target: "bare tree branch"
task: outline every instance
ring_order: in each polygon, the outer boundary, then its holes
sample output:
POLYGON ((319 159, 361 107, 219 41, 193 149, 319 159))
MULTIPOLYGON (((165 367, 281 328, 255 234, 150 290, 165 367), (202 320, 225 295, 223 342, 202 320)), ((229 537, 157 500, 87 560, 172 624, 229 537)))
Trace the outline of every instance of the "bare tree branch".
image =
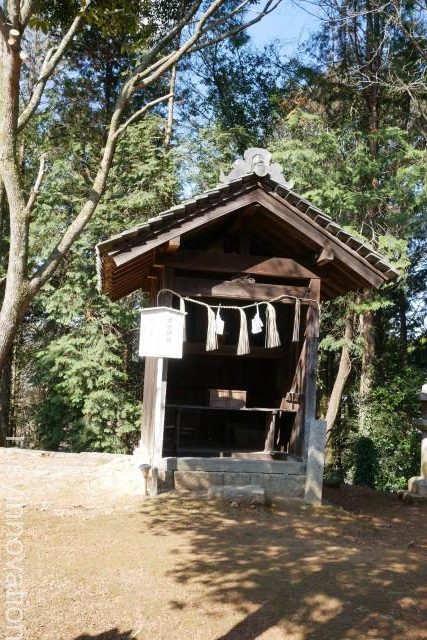
MULTIPOLYGON (((188 10, 173 28, 155 44, 145 56, 141 64, 135 69, 135 73, 138 73, 143 70, 146 70, 158 54, 180 34, 182 30, 192 19, 196 14, 202 3, 202 0, 196 0, 189 8, 188 10)), ((158 66, 156 62, 154 66, 158 66)))
POLYGON ((21 3, 21 26, 23 30, 25 29, 28 24, 28 22, 32 15, 36 4, 36 0, 23 0, 21 3))
POLYGON ((243 0, 236 8, 224 16, 213 21, 209 22, 209 31, 217 27, 226 22, 234 16, 241 12, 244 8, 251 0, 243 0))
MULTIPOLYGON (((250 3, 242 0, 234 10, 222 16, 218 13, 227 0, 211 0, 202 8, 203 0, 195 0, 177 23, 145 53, 141 64, 129 74, 118 95, 110 121, 106 143, 101 155, 96 175, 89 192, 79 211, 57 242, 47 259, 41 264, 32 277, 28 277, 28 268, 26 247, 28 240, 28 218, 35 201, 45 169, 42 161, 33 191, 26 203, 23 197, 18 169, 13 159, 18 127, 12 128, 4 140, 5 153, 0 154, 0 168, 4 178, 11 216, 11 237, 5 293, 0 314, 0 363, 5 356, 14 336, 18 325, 32 299, 43 285, 53 274, 94 213, 106 188, 119 136, 133 123, 155 105, 169 98, 170 93, 147 103, 122 122, 131 100, 137 90, 147 87, 158 80, 182 58, 195 50, 199 42, 202 49, 241 31, 260 20, 277 6, 281 0, 264 0, 264 8, 256 17, 227 30, 227 21, 233 18, 250 3), (185 26, 188 33, 184 42, 176 45, 176 50, 170 51, 185 26), (216 27, 224 24, 224 32, 217 35, 216 27)), ((91 0, 86 0, 85 8, 75 19, 57 47, 48 52, 29 101, 19 119, 19 131, 23 128, 37 109, 48 81, 54 73, 66 50, 83 21, 83 14, 91 0)), ((18 100, 12 101, 13 96, 18 94, 19 76, 19 57, 13 56, 7 63, 18 65, 16 75, 9 74, 18 81, 10 90, 8 108, 11 113, 18 100)), ((22 0, 27 12, 30 12, 32 0, 22 0)), ((14 1, 19 15, 19 0, 9 0, 11 5, 14 1)))
POLYGON ((44 175, 45 171, 46 159, 46 154, 42 154, 40 158, 38 174, 37 175, 36 180, 30 194, 26 207, 26 212, 27 214, 31 213, 38 195, 39 191, 44 175))
POLYGON ((170 68, 190 50, 193 45, 201 36, 204 26, 209 19, 225 2, 225 0, 214 0, 212 3, 200 17, 191 36, 186 40, 182 46, 161 60, 154 71, 150 73, 145 69, 141 70, 137 69, 135 73, 128 82, 128 88, 132 94, 138 88, 147 86, 159 78, 164 72, 170 68))
POLYGON ((401 30, 403 34, 416 50, 424 61, 427 62, 427 52, 419 43, 416 38, 405 26, 402 19, 396 17, 395 20, 396 26, 401 30))
MULTIPOLYGON (((88 198, 77 216, 67 229, 46 261, 38 270, 29 283, 29 287, 34 295, 53 273, 70 247, 81 233, 97 206, 105 189, 108 176, 114 156, 120 125, 120 120, 129 101, 136 89, 138 80, 143 75, 137 70, 124 85, 117 99, 114 111, 112 116, 107 140, 97 174, 94 181, 88 198)), ((212 14, 223 4, 226 0, 214 0, 201 16, 198 21, 192 34, 182 46, 171 55, 165 56, 157 70, 144 79, 143 85, 146 86, 156 80, 166 70, 186 54, 200 36, 204 26, 212 14)), ((134 114, 135 119, 148 110, 146 105, 134 114)), ((134 119, 132 115, 124 124, 125 129, 134 119)), ((161 98, 166 100, 169 95, 161 98)), ((161 99, 152 102, 158 103, 161 99)), ((147 56, 148 61, 151 56, 147 56)))
POLYGON ((20 30, 20 7, 19 0, 9 0, 7 3, 7 15, 8 21, 14 29, 20 30))
POLYGON ((18 133, 24 128, 36 110, 40 102, 47 82, 54 72, 65 53, 74 36, 82 24, 84 17, 84 13, 91 1, 87 0, 81 13, 75 17, 72 24, 67 32, 62 39, 58 46, 49 50, 43 63, 39 77, 33 89, 33 92, 28 103, 20 115, 18 121, 18 133))
POLYGON ((165 152, 169 152, 172 137, 174 116, 175 97, 177 74, 177 65, 174 65, 171 70, 170 85, 170 92, 168 102, 167 112, 167 116, 165 125, 164 148, 165 152))
POLYGON ((221 41, 246 29, 260 21, 264 17, 273 11, 283 0, 277 0, 273 5, 273 0, 269 0, 262 11, 253 19, 242 24, 234 27, 216 37, 194 46, 190 49, 189 53, 194 53, 211 46, 221 41))
POLYGON ((114 134, 114 139, 117 139, 125 130, 129 125, 133 123, 137 120, 141 118, 147 111, 156 105, 160 103, 169 99, 173 94, 169 93, 149 102, 143 107, 137 111, 130 117, 118 128, 114 134))
POLYGON ((1 6, 0 7, 0 32, 6 42, 7 40, 8 32, 6 24, 6 17, 3 10, 1 6))

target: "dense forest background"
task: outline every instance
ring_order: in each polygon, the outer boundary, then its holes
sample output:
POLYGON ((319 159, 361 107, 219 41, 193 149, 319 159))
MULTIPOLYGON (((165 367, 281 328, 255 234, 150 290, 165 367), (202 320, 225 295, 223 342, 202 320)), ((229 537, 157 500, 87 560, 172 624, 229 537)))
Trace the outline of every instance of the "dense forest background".
MULTIPOLYGON (((319 413, 328 423, 328 475, 333 478, 366 483, 382 489, 401 489, 419 466, 419 435, 413 423, 418 411, 417 394, 427 374, 427 236, 426 232, 427 116, 427 22, 423 1, 321 0, 319 30, 300 46, 298 54, 290 58, 279 39, 259 50, 247 32, 239 32, 181 60, 146 91, 170 92, 172 96, 130 127, 120 137, 105 193, 92 218, 55 273, 35 297, 24 316, 0 377, 0 435, 24 436, 27 446, 55 449, 131 452, 139 436, 144 365, 136 354, 138 310, 145 300, 137 293, 115 304, 97 292, 94 246, 99 241, 170 207, 181 199, 215 185, 224 170, 251 145, 269 148, 296 190, 384 254, 401 271, 401 278, 371 296, 353 295, 323 305, 319 379, 319 413)), ((34 182, 42 153, 47 166, 31 216, 30 259, 35 266, 44 260, 52 239, 74 215, 91 183, 123 76, 140 52, 139 13, 143 4, 148 26, 147 3, 104 3, 97 3, 49 82, 42 102, 21 140, 22 171, 28 191, 34 182)), ((25 43, 27 58, 20 88, 23 104, 30 98, 43 54, 56 42, 71 21, 67 3, 45 2, 33 17, 25 43)), ((6 272, 9 240, 8 207, 3 189, 0 195, 0 282, 6 272)))

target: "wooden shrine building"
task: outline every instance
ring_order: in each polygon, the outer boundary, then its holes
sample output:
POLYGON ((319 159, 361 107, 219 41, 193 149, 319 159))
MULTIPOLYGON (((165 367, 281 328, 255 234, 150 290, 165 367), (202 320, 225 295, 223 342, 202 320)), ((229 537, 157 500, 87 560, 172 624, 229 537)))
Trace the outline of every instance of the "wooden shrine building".
POLYGON ((274 493, 303 497, 307 490, 307 464, 317 464, 317 484, 323 468, 324 424, 316 420, 316 379, 320 302, 354 291, 377 288, 398 275, 395 269, 369 246, 340 227, 332 219, 292 190, 266 149, 248 149, 227 177, 216 187, 96 246, 101 290, 115 301, 139 289, 146 293, 149 306, 171 306, 180 309, 180 297, 185 298, 185 336, 182 359, 145 358, 143 421, 140 451, 143 460, 151 465, 153 476, 183 488, 202 488, 215 484, 261 484, 274 493), (205 350, 210 305, 217 314, 219 304, 223 330, 215 338, 215 349, 205 350), (273 307, 280 346, 266 348, 267 302, 273 307), (237 356, 237 348, 245 313, 249 337, 249 352, 237 356), (252 320, 258 312, 263 329, 252 332, 252 320))

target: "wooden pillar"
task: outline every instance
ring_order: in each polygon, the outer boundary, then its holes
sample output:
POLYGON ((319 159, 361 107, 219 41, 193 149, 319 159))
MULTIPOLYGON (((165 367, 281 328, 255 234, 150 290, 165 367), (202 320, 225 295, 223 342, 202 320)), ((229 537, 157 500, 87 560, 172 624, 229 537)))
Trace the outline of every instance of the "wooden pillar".
MULTIPOLYGON (((151 472, 152 484, 151 491, 152 495, 157 493, 157 471, 159 463, 162 457, 167 384, 168 360, 164 358, 145 357, 145 365, 143 399, 143 415, 139 455, 144 462, 150 464, 152 468, 151 472)), ((162 279, 162 288, 171 287, 171 275, 170 270, 165 270, 162 279)), ((165 296, 160 302, 164 304, 171 304, 170 296, 165 296)))
POLYGON ((143 416, 140 447, 142 456, 146 462, 153 466, 157 465, 162 455, 164 418, 167 376, 167 361, 162 358, 146 357, 145 362, 144 387, 143 398, 143 416))
MULTIPOLYGON (((306 359, 304 391, 303 426, 303 443, 302 450, 304 459, 307 459, 309 441, 310 439, 310 428, 315 424, 316 412, 317 380, 319 320, 319 310, 317 305, 311 304, 307 313, 306 336, 306 348, 305 355, 306 359)), ((316 300, 319 304, 320 298, 320 279, 314 279, 310 281, 310 298, 316 300)))
POLYGON ((275 448, 276 419, 276 413, 272 412, 271 414, 267 414, 266 421, 266 435, 264 447, 264 453, 271 454, 274 452, 275 448))

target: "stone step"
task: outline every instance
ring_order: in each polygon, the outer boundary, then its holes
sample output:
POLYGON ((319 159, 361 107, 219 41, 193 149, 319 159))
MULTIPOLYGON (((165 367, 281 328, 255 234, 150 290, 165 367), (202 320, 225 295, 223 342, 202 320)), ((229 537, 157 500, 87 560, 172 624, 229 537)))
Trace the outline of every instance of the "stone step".
POLYGON ((218 487, 214 487, 208 490, 208 497, 235 504, 236 505, 258 505, 263 506, 267 504, 267 501, 265 489, 258 485, 251 485, 232 486, 234 485, 226 485, 218 487))
POLYGON ((185 458, 176 458, 176 470, 181 471, 197 471, 220 472, 255 473, 294 475, 299 475, 305 472, 304 466, 301 462, 290 460, 283 461, 267 460, 242 459, 228 458, 204 458, 189 457, 185 458))
POLYGON ((235 486, 250 485, 259 486, 264 489, 268 498, 276 496, 280 496, 288 498, 301 498, 304 492, 305 478, 305 474, 291 474, 287 475, 282 473, 244 473, 207 471, 180 470, 173 472, 175 489, 179 491, 205 491, 211 488, 231 485, 235 486))

